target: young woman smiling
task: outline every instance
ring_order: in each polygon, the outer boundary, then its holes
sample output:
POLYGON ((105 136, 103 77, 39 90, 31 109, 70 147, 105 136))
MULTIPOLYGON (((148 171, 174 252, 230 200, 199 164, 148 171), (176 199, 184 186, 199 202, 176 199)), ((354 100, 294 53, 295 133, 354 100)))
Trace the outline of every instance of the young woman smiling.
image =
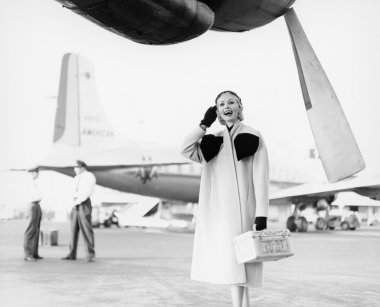
POLYGON ((215 105, 207 110, 201 122, 186 138, 182 147, 183 155, 194 161, 202 164, 203 168, 202 172, 192 259, 191 279, 208 283, 230 285, 233 307, 249 307, 248 287, 261 287, 263 282, 263 263, 238 264, 236 259, 234 245, 234 237, 244 232, 252 230, 252 226, 256 223, 256 229, 261 230, 266 228, 268 210, 268 192, 269 182, 267 150, 261 134, 256 130, 242 123, 243 117, 243 107, 240 97, 232 91, 225 91, 216 96, 215 105), (216 118, 227 128, 214 134, 206 134, 206 129, 212 125, 216 118))

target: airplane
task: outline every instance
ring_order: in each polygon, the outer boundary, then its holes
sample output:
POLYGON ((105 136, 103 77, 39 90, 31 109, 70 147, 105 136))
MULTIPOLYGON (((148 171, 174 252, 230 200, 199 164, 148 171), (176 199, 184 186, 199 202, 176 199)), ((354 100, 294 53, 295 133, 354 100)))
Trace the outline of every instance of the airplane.
POLYGON ((53 144, 49 155, 36 164, 43 170, 51 170, 71 176, 75 175, 72 170, 75 160, 80 159, 87 162, 90 171, 96 176, 99 185, 121 191, 166 199, 178 199, 188 202, 194 201, 194 195, 198 193, 199 183, 194 176, 181 174, 177 172, 166 172, 167 167, 176 169, 190 162, 181 156, 178 148, 171 148, 145 142, 128 140, 114 131, 103 111, 98 96, 94 71, 90 62, 82 56, 68 53, 63 56, 56 114, 53 144))
MULTIPOLYGON (((288 217, 286 223, 288 230, 304 232, 308 230, 308 223, 302 212, 310 205, 318 211, 325 211, 327 215, 325 218, 321 217, 317 219, 315 227, 319 230, 328 228, 328 213, 332 203, 336 200, 338 193, 343 192, 352 192, 370 198, 368 199, 380 201, 380 174, 369 175, 354 176, 335 183, 307 183, 290 188, 277 191, 270 195, 270 206, 289 206, 294 205, 294 210, 291 216, 288 217)), ((380 202, 367 203, 362 206, 371 207, 380 207, 380 202)), ((355 206, 361 206, 358 202, 355 206)))
POLYGON ((201 0, 165 0, 125 1, 103 0, 56 0, 66 8, 110 31, 138 43, 150 45, 164 45, 180 43, 193 39, 209 30, 225 32, 239 32, 248 31, 265 25, 284 15, 289 32, 293 49, 306 110, 314 137, 328 181, 336 182, 356 174, 365 168, 365 163, 347 120, 332 86, 303 30, 293 7, 295 0, 201 0))
MULTIPOLYGON (((49 155, 36 164, 43 170, 52 170, 70 176, 74 176, 73 168, 75 160, 80 159, 86 162, 90 171, 96 176, 99 185, 121 191, 131 193, 184 203, 197 203, 199 194, 201 166, 181 157, 179 148, 164 148, 159 144, 154 144, 128 140, 115 131, 104 114, 98 95, 94 70, 89 60, 80 55, 69 53, 63 55, 56 113, 53 142, 49 155)), ((304 182, 305 178, 290 178, 288 171, 275 166, 271 168, 271 188, 285 188, 304 182)))
MULTIPOLYGON (((84 160, 88 164, 88 168, 96 177, 99 185, 125 192, 158 198, 189 203, 197 203, 199 192, 201 168, 179 155, 179 149, 164 148, 158 144, 154 144, 128 140, 116 133, 103 112, 97 91, 94 69, 89 61, 85 57, 75 54, 68 53, 63 56, 54 131, 54 142, 49 155, 37 164, 43 170, 51 170, 71 176, 75 175, 72 169, 76 159, 84 160)), ((286 179, 282 180, 275 172, 271 172, 271 188, 281 187, 281 190, 269 193, 271 205, 280 205, 284 208, 296 204, 293 215, 288 218, 288 228, 306 232, 305 219, 297 213, 307 205, 315 205, 321 209, 326 209, 335 198, 335 194, 341 191, 353 191, 371 198, 380 200, 380 175, 369 179, 364 179, 360 177, 353 177, 334 183, 302 184, 286 179)), ((277 170, 276 166, 271 170, 277 170)), ((129 219, 125 224, 130 223, 129 219)))

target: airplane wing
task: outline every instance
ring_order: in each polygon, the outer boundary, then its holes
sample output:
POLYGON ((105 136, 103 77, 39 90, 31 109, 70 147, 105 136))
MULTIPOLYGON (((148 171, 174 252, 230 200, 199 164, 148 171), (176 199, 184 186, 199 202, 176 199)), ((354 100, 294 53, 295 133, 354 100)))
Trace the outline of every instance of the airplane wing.
POLYGON ((270 202, 280 204, 298 203, 315 199, 327 198, 333 196, 338 192, 351 191, 355 192, 358 194, 374 199, 380 199, 380 174, 375 176, 367 177, 361 176, 351 177, 335 183, 326 183, 306 184, 300 185, 295 187, 274 192, 270 196, 270 202))
POLYGON ((139 43, 153 45, 162 45, 173 44, 190 40, 201 35, 210 29, 218 31, 235 32, 244 32, 268 24, 285 13, 295 0, 236 0, 205 0, 201 1, 195 0, 171 0, 159 1, 155 0, 137 1, 109 1, 102 0, 98 1, 78 0, 56 0, 64 7, 100 26, 112 32, 139 43))
MULTIPOLYGON (((160 166, 164 166, 179 165, 188 164, 188 162, 180 162, 176 163, 172 162, 167 162, 169 163, 153 163, 127 164, 105 165, 88 165, 87 169, 90 171, 107 171, 121 169, 138 168, 142 168, 140 167, 146 168, 160 166)), ((50 165, 37 165, 40 169, 41 170, 49 170, 53 171, 68 170, 74 167, 73 163, 70 164, 72 165, 66 164, 68 165, 56 165, 58 166, 50 165)))
POLYGON ((164 166, 190 164, 190 162, 179 154, 172 154, 176 152, 168 148, 161 148, 157 150, 154 145, 147 146, 146 148, 137 147, 132 145, 119 148, 112 148, 97 150, 90 150, 86 148, 75 148, 67 146, 61 146, 56 144, 48 157, 37 164, 42 170, 58 170, 62 169, 73 168, 77 159, 85 161, 89 170, 94 170, 103 171, 109 170, 142 167, 164 166))

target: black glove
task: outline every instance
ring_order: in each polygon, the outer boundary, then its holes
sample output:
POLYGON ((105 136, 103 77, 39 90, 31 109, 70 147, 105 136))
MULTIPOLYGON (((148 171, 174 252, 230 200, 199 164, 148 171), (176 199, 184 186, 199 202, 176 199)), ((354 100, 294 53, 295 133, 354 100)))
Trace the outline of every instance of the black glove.
POLYGON ((208 109, 205 114, 203 119, 201 120, 200 125, 205 125, 206 127, 210 127, 216 119, 217 117, 216 110, 216 106, 215 106, 208 108, 208 109))
POLYGON ((257 217, 255 218, 256 230, 259 231, 263 230, 267 228, 267 217, 257 217))

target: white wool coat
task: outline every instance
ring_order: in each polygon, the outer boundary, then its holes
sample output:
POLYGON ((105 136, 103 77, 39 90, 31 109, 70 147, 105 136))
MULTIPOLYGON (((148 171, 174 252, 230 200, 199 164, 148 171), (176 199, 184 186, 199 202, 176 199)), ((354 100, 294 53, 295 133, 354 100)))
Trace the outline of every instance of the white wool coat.
POLYGON ((206 163, 205 154, 209 160, 209 156, 201 145, 202 139, 205 135, 205 131, 198 126, 186 138, 182 147, 182 152, 185 157, 202 164, 202 171, 194 241, 191 274, 191 279, 216 284, 243 285, 255 287, 263 286, 263 263, 237 264, 234 247, 234 237, 244 232, 251 230, 256 216, 267 217, 268 211, 268 195, 269 179, 267 150, 261 134, 256 130, 238 121, 230 132, 226 129, 215 134, 222 143, 215 156, 206 163), (235 138, 240 134, 249 135, 250 139, 243 144, 245 148, 253 148, 254 153, 245 157, 238 161, 237 156, 235 138), (258 142, 251 144, 252 135, 258 142))

